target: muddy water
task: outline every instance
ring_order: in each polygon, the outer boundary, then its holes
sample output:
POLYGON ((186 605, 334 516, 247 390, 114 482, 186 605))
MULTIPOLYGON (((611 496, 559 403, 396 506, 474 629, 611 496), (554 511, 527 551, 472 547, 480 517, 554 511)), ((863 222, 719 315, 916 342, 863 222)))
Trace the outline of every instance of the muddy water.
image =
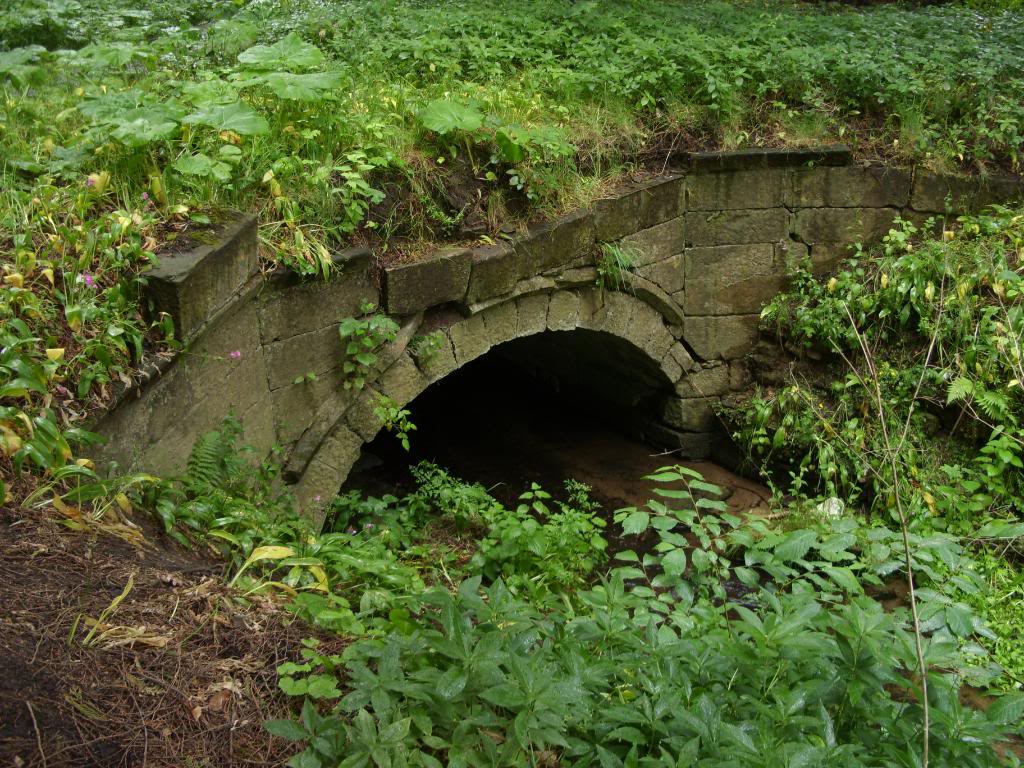
MULTIPOLYGON (((681 462, 611 426, 615 415, 600 404, 588 403, 584 393, 559 392, 533 378, 517 376, 514 371, 494 364, 470 366, 427 390, 409 406, 417 430, 411 433, 411 451, 406 453, 392 435, 383 434, 367 447, 345 486, 377 495, 411 489, 408 466, 422 460, 434 461, 464 480, 482 483, 500 502, 510 505, 534 482, 558 496, 568 477, 592 486, 592 496, 608 514, 621 507, 643 505, 652 495, 652 482, 643 478, 661 466, 681 462)), ((763 506, 769 494, 766 488, 710 462, 682 462, 724 489, 730 508, 739 511, 763 506)))

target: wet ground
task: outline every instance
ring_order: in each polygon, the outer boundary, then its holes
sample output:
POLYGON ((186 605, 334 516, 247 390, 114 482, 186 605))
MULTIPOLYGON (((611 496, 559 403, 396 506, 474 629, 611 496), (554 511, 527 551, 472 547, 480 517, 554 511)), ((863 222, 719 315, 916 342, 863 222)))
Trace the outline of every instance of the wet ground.
POLYGON ((680 463, 700 471, 708 481, 722 486, 731 509, 744 510, 763 506, 769 494, 765 487, 710 462, 684 462, 642 442, 614 426, 618 415, 599 403, 588 402, 583 393, 554 391, 549 385, 493 360, 482 365, 472 364, 428 389, 408 407, 417 430, 411 433, 411 449, 407 454, 392 435, 384 433, 368 446, 350 476, 346 489, 357 488, 374 495, 412 489, 408 467, 422 460, 431 460, 462 479, 482 483, 499 500, 508 506, 534 482, 557 495, 569 477, 593 487, 592 496, 608 513, 626 506, 643 505, 651 496, 652 482, 643 478, 661 466, 680 463))

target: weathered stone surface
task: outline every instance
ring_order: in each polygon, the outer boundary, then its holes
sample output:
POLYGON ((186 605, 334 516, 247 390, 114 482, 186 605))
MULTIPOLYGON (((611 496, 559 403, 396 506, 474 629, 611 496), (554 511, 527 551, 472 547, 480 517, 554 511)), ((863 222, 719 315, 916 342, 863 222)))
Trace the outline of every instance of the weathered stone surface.
POLYGON ((659 424, 652 422, 642 426, 643 438, 650 443, 675 451, 680 458, 697 460, 706 458, 711 455, 721 437, 719 433, 704 433, 684 432, 659 424))
POLYGON ((447 332, 441 331, 443 337, 441 346, 437 349, 416 356, 416 363, 431 382, 435 381, 455 370, 458 366, 450 338, 447 332))
POLYGON ((517 337, 518 315, 517 302, 511 301, 491 308, 481 314, 491 348, 510 341, 517 337))
POLYGON ((781 274, 791 276, 802 266, 809 257, 810 248, 807 244, 791 239, 785 239, 774 244, 775 262, 781 274))
POLYGON ((343 360, 344 348, 336 326, 332 325, 321 329, 275 342, 264 347, 268 371, 269 385, 272 390, 289 385, 297 378, 311 372, 319 375, 336 366, 343 360))
POLYGON ((515 254, 511 246, 503 243, 497 245, 474 249, 472 253, 471 270, 466 296, 466 304, 473 304, 511 293, 519 279, 515 254))
POLYGON ((728 393, 731 387, 731 372, 730 365, 725 363, 711 364, 691 373, 685 374, 678 382, 676 386, 676 393, 682 398, 697 398, 719 396, 728 393))
POLYGON ((915 177, 910 205, 916 211, 942 213, 947 211, 947 197, 949 211, 955 213, 972 212, 994 202, 1006 202, 1014 198, 1024 197, 1024 177, 1003 175, 996 175, 988 177, 976 177, 957 175, 941 175, 919 170, 915 177))
POLYGON ((853 154, 844 144, 813 149, 768 149, 760 148, 730 151, 696 152, 690 154, 689 161, 690 168, 695 172, 714 172, 748 170, 752 169, 809 166, 840 166, 850 164, 853 154))
POLYGON ((731 173, 695 173, 686 178, 687 193, 686 206, 687 211, 713 211, 733 209, 759 209, 780 207, 784 201, 784 195, 789 173, 783 169, 765 169, 738 171, 731 173))
POLYGON ((164 311, 173 317, 178 339, 188 339, 220 309, 226 305, 256 271, 258 264, 256 218, 251 216, 240 216, 228 222, 216 236, 216 241, 179 254, 162 255, 158 266, 146 273, 147 281, 146 295, 154 318, 164 311))
POLYGON ((877 165, 861 165, 841 168, 823 167, 797 171, 791 175, 785 199, 786 205, 790 207, 905 207, 910 201, 911 173, 905 170, 877 165))
POLYGON ((615 291, 606 291, 603 298, 603 306, 595 312, 591 320, 591 328, 621 337, 627 336, 634 311, 639 303, 631 297, 615 291))
POLYGON ((633 266, 642 267, 665 259, 681 252, 685 245, 684 229, 685 225, 685 219, 682 215, 654 226, 641 230, 622 239, 622 246, 635 257, 633 266))
POLYGON ((533 335, 541 332, 546 329, 548 306, 550 299, 549 294, 538 294, 517 299, 517 327, 516 336, 521 337, 533 335))
POLYGON ((386 306, 389 314, 402 316, 412 314, 436 305, 464 300, 469 283, 473 254, 469 249, 447 248, 431 254, 423 260, 388 267, 385 271, 385 284, 386 306))
POLYGON ((323 382, 323 380, 296 385, 301 389, 291 392, 286 388, 272 392, 275 427, 278 442, 285 446, 294 441, 294 446, 289 454, 285 472, 297 478, 316 452, 328 433, 344 416, 345 411, 354 400, 357 394, 354 390, 346 390, 341 386, 340 381, 323 382), (324 387, 322 383, 327 383, 330 388, 324 387))
POLYGON ((580 257, 591 252, 594 246, 594 218, 590 210, 582 210, 532 228, 527 236, 518 240, 514 244, 518 279, 531 277, 553 269, 562 268, 574 263, 580 257))
POLYGON ((653 360, 661 360, 675 343, 674 337, 668 332, 661 314, 647 304, 633 299, 634 306, 631 312, 630 319, 624 333, 620 334, 640 348, 653 360))
POLYGON ((695 432, 711 432, 720 427, 717 416, 714 411, 714 406, 719 400, 714 397, 699 397, 695 398, 668 398, 663 406, 662 417, 667 425, 684 431, 695 432))
POLYGON ((812 269, 815 274, 822 274, 836 269, 840 262, 853 256, 854 250, 851 245, 844 243, 816 243, 810 247, 810 256, 812 264, 812 269))
POLYGON ((586 266, 567 269, 555 276, 555 281, 556 287, 565 289, 581 287, 586 287, 595 285, 598 279, 598 274, 596 268, 592 266, 586 266))
POLYGON ((729 363, 729 386, 731 390, 738 391, 743 390, 752 383, 752 374, 749 366, 742 360, 735 360, 729 363))
POLYGON ((656 262, 637 268, 636 273, 653 283, 670 295, 681 292, 684 288, 684 253, 678 253, 674 255, 656 262))
POLYGON ((452 326, 449 331, 457 363, 461 366, 486 353, 491 347, 486 328, 480 315, 476 315, 452 326))
POLYGON ((681 176, 669 175, 640 186, 630 192, 611 198, 597 201, 594 208, 595 237, 597 241, 613 241, 679 216, 683 212, 684 200, 683 180, 681 176))
POLYGON ((579 316, 580 302, 579 296, 573 292, 565 291, 561 291, 553 293, 549 304, 546 324, 549 331, 567 331, 576 328, 579 316))
POLYGON ((795 216, 794 231, 798 239, 813 246, 817 243, 866 243, 880 240, 890 229, 895 218, 899 215, 899 210, 892 208, 810 208, 798 211, 795 216))
POLYGON ((787 238, 789 227, 789 212, 782 208, 768 208, 770 209, 736 210, 717 212, 687 212, 685 226, 687 243, 691 246, 721 245, 774 242, 787 238))
POLYGON ((686 289, 683 302, 684 313, 688 316, 711 315, 733 315, 759 312, 763 304, 782 288, 785 278, 782 267, 776 263, 774 245, 761 244, 692 248, 685 255, 686 289))
POLYGON ((699 370, 701 366, 695 361, 690 353, 682 343, 677 342, 670 348, 669 353, 672 357, 679 365, 683 371, 692 372, 699 370))
POLYGON ((697 355, 704 360, 724 359, 726 360, 740 357, 746 353, 758 335, 759 314, 712 317, 687 317, 684 327, 685 339, 697 355))
POLYGON ((428 386, 429 380, 420 370, 410 355, 407 353, 402 355, 382 374, 377 383, 377 387, 383 395, 391 399, 400 406, 408 404, 428 386))
POLYGON ((649 305, 659 312, 670 325, 681 327, 684 317, 683 311, 679 303, 682 298, 681 292, 671 296, 654 283, 639 275, 631 274, 628 278, 628 290, 633 296, 649 305))
POLYGON ((379 306, 380 300, 379 291, 370 274, 371 255, 367 247, 347 250, 335 259, 333 271, 326 280, 318 276, 302 277, 290 272, 273 275, 260 293, 258 301, 259 329, 261 340, 266 344, 323 328, 358 314, 363 303, 369 302, 379 306))
POLYGON ((365 442, 369 442, 377 435, 381 428, 381 423, 375 412, 380 400, 380 393, 373 387, 365 386, 345 413, 345 422, 348 428, 355 432, 365 442))

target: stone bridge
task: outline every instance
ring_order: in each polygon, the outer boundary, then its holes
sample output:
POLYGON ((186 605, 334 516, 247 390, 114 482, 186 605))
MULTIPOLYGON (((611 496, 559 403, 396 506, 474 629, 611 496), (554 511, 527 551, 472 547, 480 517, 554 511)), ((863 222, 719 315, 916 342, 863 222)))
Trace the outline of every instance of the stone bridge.
POLYGON ((242 217, 226 225, 215 243, 166 259, 150 276, 149 299, 153 311, 171 313, 185 348, 174 357, 150 363, 142 380, 125 389, 96 429, 109 439, 96 456, 127 468, 179 473, 196 438, 231 412, 243 421, 248 442, 261 452, 279 445, 297 496, 306 507, 337 492, 363 447, 382 427, 373 410, 381 394, 404 406, 453 371, 486 354, 502 355, 597 397, 652 444, 692 457, 707 456, 721 436, 712 407, 719 398, 750 383, 746 357, 757 339, 759 311, 804 258, 822 271, 833 267, 853 243, 878 241, 898 215, 922 223, 931 216, 1010 199, 1024 190, 1020 177, 976 179, 854 163, 842 147, 808 151, 765 150, 691 155, 686 168, 642 182, 581 211, 528 228, 498 245, 445 248, 413 262, 376 269, 368 249, 353 249, 337 254, 331 279, 301 279, 286 271, 259 273, 255 221, 242 217), (402 325, 396 340, 382 349, 364 390, 344 389, 338 321, 356 315, 365 300, 377 304, 402 325), (600 286, 597 264, 610 243, 630 255, 632 266, 617 289, 600 286), (428 355, 414 339, 430 334, 441 344, 428 355))

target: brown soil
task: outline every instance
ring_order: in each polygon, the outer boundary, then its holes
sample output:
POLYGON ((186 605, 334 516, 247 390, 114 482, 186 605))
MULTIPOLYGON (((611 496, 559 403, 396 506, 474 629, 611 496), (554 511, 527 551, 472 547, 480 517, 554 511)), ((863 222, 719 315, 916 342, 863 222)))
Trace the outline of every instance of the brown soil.
MULTIPOLYGON (((162 544, 158 531, 125 523, 91 525, 84 531, 69 531, 56 523, 61 514, 50 508, 46 514, 6 508, 0 511, 3 556, 0 565, 0 653, 6 667, 0 679, 0 764, 23 766, 120 766, 281 765, 293 751, 292 745, 270 736, 261 728, 264 719, 290 716, 292 702, 277 689, 275 667, 293 655, 310 628, 290 622, 290 615, 269 598, 242 599, 221 580, 222 563, 162 544), (122 602, 98 626, 93 623, 132 582, 122 602)), ((340 640, 324 638, 326 648, 338 647, 340 640)))

